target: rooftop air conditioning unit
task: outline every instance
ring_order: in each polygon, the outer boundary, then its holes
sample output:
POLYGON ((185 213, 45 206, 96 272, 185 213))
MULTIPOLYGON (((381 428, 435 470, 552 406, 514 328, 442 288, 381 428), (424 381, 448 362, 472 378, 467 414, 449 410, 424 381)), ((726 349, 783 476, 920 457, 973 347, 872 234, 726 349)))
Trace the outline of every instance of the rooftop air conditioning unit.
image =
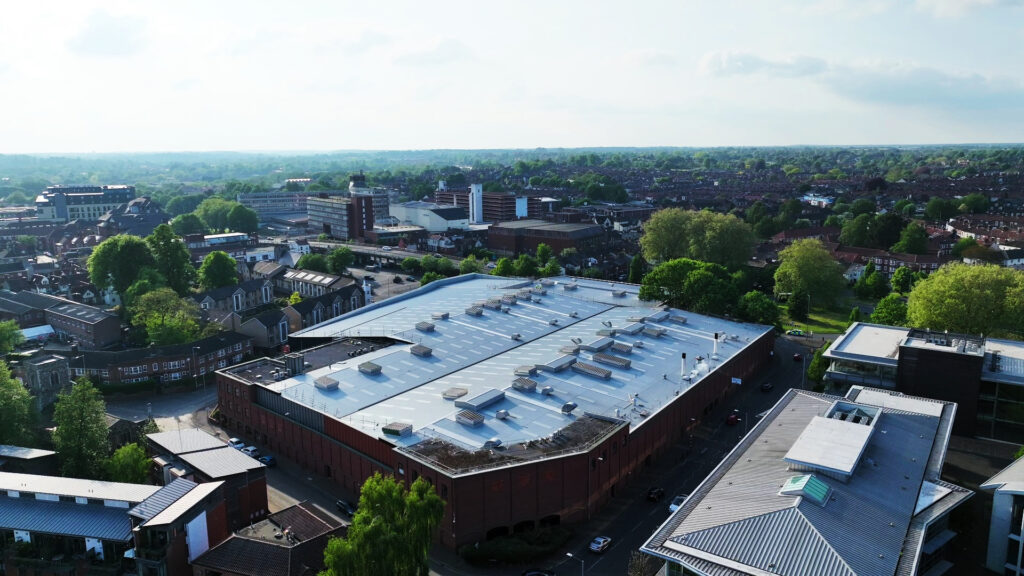
POLYGON ((508 418, 509 414, 507 410, 498 410, 495 415, 498 420, 504 420, 508 418))

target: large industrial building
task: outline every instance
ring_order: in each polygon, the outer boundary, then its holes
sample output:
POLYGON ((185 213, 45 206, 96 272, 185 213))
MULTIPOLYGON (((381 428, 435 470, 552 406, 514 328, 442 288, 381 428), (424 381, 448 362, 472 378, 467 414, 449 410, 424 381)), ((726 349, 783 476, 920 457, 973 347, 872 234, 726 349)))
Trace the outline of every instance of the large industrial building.
POLYGON ((447 504, 439 536, 444 545, 453 547, 539 526, 586 520, 639 471, 701 421, 725 395, 770 362, 774 341, 772 328, 682 312, 638 301, 638 286, 561 277, 535 281, 466 275, 439 281, 296 333, 290 341, 293 351, 305 342, 329 342, 275 359, 263 358, 218 371, 219 408, 228 426, 338 483, 339 491, 353 497, 368 476, 379 471, 410 482, 427 477, 447 504))
POLYGON ((1024 444, 1024 421, 1020 416, 1024 411, 1024 343, 977 336, 855 322, 823 355, 830 363, 825 376, 834 385, 863 385, 891 389, 904 393, 955 402, 959 405, 954 431, 959 435, 977 436, 1024 444))
POLYGON ((729 576, 755 575, 901 576, 946 574, 953 567, 943 554, 957 534, 949 526, 949 513, 974 493, 940 479, 957 406, 951 403, 856 386, 844 398, 791 389, 740 442, 640 549, 670 562, 669 574, 729 576))
POLYGON ((590 223, 557 223, 538 220, 518 220, 494 224, 488 229, 487 247, 499 255, 513 257, 518 254, 535 252, 539 244, 544 243, 551 247, 556 255, 568 248, 574 248, 580 251, 589 253, 597 250, 607 238, 604 227, 590 223))

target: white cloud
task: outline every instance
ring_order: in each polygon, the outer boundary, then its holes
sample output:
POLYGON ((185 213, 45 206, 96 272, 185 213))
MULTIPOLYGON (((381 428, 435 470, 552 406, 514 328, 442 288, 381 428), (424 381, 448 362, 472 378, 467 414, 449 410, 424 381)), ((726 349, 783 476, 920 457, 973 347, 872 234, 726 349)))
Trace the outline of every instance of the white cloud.
POLYGON ((666 67, 676 65, 678 61, 674 54, 665 51, 649 49, 643 50, 636 50, 628 52, 621 58, 621 62, 629 66, 660 67, 666 67))
POLYGON ((433 66, 446 64, 471 58, 472 54, 470 48, 460 41, 453 38, 445 38, 428 48, 410 51, 395 58, 395 64, 410 66, 433 66))
POLYGON ((982 8, 995 7, 1011 7, 1024 5, 1023 0, 915 0, 915 7, 919 10, 927 12, 939 17, 955 17, 960 16, 971 10, 982 8))
POLYGON ((804 56, 797 56, 784 59, 774 60, 766 59, 747 52, 727 52, 713 52, 705 54, 700 61, 699 68, 703 74, 713 76, 726 76, 762 73, 786 77, 796 77, 816 75, 825 71, 828 66, 826 62, 819 58, 804 56))
POLYGON ((103 10, 98 10, 90 14, 84 27, 66 42, 66 47, 77 54, 106 57, 123 57, 135 55, 145 46, 145 24, 141 19, 130 16, 115 16, 103 10))

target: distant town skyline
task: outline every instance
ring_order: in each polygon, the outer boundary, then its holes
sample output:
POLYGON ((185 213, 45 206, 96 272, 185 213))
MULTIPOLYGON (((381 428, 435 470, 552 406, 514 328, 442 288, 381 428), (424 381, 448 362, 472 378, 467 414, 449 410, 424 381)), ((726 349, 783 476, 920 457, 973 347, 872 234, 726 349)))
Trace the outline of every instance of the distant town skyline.
POLYGON ((117 0, 109 2, 8 3, 0 7, 0 107, 0 154, 236 150, 369 150, 643 146, 698 146, 857 145, 1022 142, 1024 136, 1024 4, 1021 0, 876 0, 641 2, 629 5, 607 2, 322 2, 289 4, 261 1, 140 3, 117 0))

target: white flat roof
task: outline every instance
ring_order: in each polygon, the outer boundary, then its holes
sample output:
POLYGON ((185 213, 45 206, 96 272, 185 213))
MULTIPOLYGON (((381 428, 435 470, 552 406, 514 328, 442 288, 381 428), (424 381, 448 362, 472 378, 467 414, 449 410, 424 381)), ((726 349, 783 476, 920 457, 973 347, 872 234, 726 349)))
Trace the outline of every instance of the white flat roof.
POLYGON ((909 328, 862 323, 856 323, 851 327, 833 343, 826 352, 826 356, 841 358, 860 359, 881 363, 896 364, 900 345, 910 332, 909 328))
POLYGON ((794 463, 804 464, 835 471, 848 475, 853 472, 873 431, 870 426, 819 416, 814 416, 786 454, 784 460, 794 463))
POLYGON ((0 490, 28 492, 95 499, 139 503, 155 493, 161 487, 155 486, 90 480, 52 476, 0 472, 0 490))
POLYGON ((907 396, 902 394, 873 388, 861 388, 856 397, 856 402, 884 408, 919 413, 937 417, 941 416, 944 405, 942 401, 932 401, 924 398, 907 396))

